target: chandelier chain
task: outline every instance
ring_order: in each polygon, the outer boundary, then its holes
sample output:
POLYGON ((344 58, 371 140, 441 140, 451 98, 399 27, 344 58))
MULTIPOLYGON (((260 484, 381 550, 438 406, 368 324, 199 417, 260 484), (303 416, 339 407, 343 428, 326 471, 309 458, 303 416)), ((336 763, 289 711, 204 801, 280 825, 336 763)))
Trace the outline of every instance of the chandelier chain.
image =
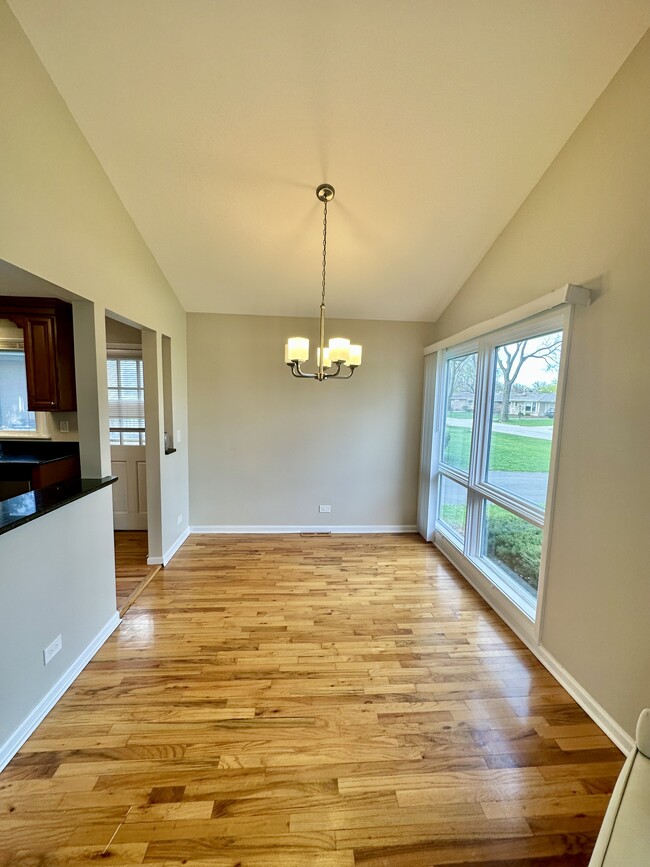
POLYGON ((314 373, 304 372, 301 365, 309 360, 309 339, 301 337, 290 337, 285 347, 285 361, 294 377, 322 382, 332 379, 343 380, 349 379, 361 363, 362 347, 356 344, 352 345, 348 339, 343 337, 330 338, 329 346, 325 346, 325 313, 328 203, 334 198, 335 190, 330 184, 323 183, 316 188, 316 196, 323 205, 322 238, 322 289, 319 322, 319 338, 316 355, 317 369, 314 373), (347 368, 347 373, 341 373, 347 368))
POLYGON ((327 202, 325 199, 324 204, 323 233, 323 253, 322 276, 322 295, 321 306, 324 307, 325 305, 326 270, 326 255, 327 233, 327 202))

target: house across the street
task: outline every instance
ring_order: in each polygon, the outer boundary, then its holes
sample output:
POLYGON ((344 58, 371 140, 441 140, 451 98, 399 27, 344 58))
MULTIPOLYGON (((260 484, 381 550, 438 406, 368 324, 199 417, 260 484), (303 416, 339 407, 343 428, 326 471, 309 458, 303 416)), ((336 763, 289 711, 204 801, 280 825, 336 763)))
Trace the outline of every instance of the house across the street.
MULTIPOLYGON (((511 395, 509 403, 509 416, 548 418, 553 417, 555 412, 556 393, 527 392, 511 395)), ((451 398, 449 410, 453 412, 472 412, 474 404, 474 392, 458 392, 451 398)), ((503 393, 496 393, 494 401, 494 414, 500 414, 503 401, 503 393)))

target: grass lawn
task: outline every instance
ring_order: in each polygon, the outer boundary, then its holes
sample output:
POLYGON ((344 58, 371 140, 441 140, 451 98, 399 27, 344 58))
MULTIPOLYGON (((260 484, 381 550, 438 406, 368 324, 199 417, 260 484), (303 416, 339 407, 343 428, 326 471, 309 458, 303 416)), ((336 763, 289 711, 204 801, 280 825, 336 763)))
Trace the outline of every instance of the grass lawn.
MULTIPOLYGON (((524 417, 522 418, 514 417, 503 423, 500 419, 493 419, 500 423, 520 426, 537 427, 551 427, 555 421, 551 418, 538 418, 524 417)), ((449 412, 446 417, 457 419, 471 419, 474 415, 470 412, 449 412)))
MULTIPOLYGON (((529 438, 519 435, 492 432, 489 469, 499 471, 526 472, 548 472, 550 463, 551 441, 529 438)), ((444 452, 444 460, 453 466, 463 469, 468 469, 471 440, 471 430, 466 428, 450 427, 447 432, 448 438, 444 452)))
POLYGON ((552 427, 554 420, 551 418, 512 418, 505 422, 498 421, 499 423, 510 424, 512 425, 534 427, 552 427))
POLYGON ((441 503, 440 506, 439 518, 458 534, 463 539, 465 534, 466 513, 467 509, 466 505, 449 503, 441 503))

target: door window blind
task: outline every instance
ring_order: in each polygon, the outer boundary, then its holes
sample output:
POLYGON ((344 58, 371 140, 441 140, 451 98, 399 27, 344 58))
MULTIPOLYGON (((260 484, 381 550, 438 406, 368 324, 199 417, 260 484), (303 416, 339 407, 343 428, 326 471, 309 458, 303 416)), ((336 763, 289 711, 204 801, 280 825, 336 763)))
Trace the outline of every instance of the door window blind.
POLYGON ((145 445, 144 384, 143 365, 141 357, 126 357, 121 355, 116 357, 108 356, 107 362, 110 442, 114 445, 145 445))

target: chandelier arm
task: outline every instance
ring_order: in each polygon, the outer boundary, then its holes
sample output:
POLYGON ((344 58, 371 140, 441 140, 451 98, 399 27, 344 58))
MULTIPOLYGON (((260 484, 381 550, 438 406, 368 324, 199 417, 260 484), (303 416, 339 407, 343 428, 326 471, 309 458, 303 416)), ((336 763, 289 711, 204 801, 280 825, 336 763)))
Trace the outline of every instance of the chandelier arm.
POLYGON ((327 374, 326 375, 327 378, 334 378, 338 377, 341 371, 341 368, 342 362, 338 361, 333 362, 333 364, 336 365, 336 372, 327 374))
POLYGON ((291 362, 288 366, 292 367, 291 368, 292 375, 298 378, 304 378, 317 379, 319 375, 315 374, 304 373, 301 368, 299 363, 291 362))
MULTIPOLYGON (((350 366, 349 370, 350 370, 349 374, 346 376, 340 376, 341 380, 345 380, 351 378, 357 366, 350 366)), ((335 375, 338 376, 338 373, 335 375)))

